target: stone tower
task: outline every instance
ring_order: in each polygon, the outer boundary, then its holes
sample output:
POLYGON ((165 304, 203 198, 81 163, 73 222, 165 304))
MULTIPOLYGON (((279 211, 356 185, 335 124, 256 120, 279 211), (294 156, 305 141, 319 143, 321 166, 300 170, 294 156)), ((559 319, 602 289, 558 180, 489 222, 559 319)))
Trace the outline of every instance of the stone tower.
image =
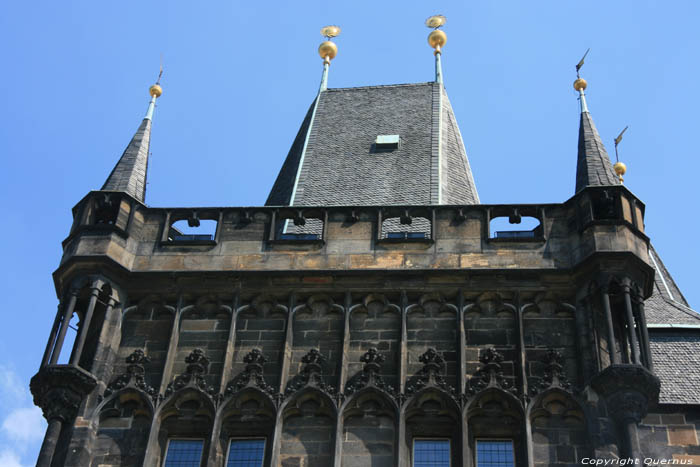
POLYGON ((481 205, 457 122, 443 84, 440 63, 445 34, 437 28, 430 36, 436 59, 436 82, 338 89, 327 88, 328 68, 337 51, 330 29, 320 50, 324 63, 323 81, 265 203, 259 207, 156 208, 146 205, 145 192, 153 111, 161 86, 153 85, 148 113, 101 190, 90 192, 73 208, 73 221, 54 280, 60 303, 40 368, 30 387, 49 424, 37 466, 458 466, 578 466, 587 459, 654 458, 700 463, 697 429, 700 424, 700 315, 691 310, 644 233, 644 204, 618 180, 587 107, 580 82, 581 108, 575 194, 560 204, 481 205), (492 222, 501 217, 516 225, 528 217, 537 226, 526 230, 494 231, 492 222), (180 226, 196 227, 205 222, 216 224, 210 236, 187 233, 180 226), (71 318, 79 320, 73 347, 66 345, 71 318))

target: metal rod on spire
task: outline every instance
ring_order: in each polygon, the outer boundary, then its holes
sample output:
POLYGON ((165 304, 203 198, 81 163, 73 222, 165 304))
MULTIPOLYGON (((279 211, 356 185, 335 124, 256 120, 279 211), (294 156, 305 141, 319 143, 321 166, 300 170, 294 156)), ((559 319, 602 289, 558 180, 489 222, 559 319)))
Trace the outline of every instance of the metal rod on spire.
POLYGON ((428 42, 430 46, 434 48, 435 62, 435 82, 443 84, 441 58, 442 48, 445 44, 447 40, 446 34, 442 30, 438 29, 446 23, 446 18, 441 15, 435 15, 428 18, 425 23, 427 27, 435 29, 428 35, 428 42))
POLYGON ((320 55, 323 60, 323 69, 322 78, 319 90, 319 93, 327 90, 328 73, 331 61, 337 54, 338 49, 336 44, 331 41, 331 38, 338 36, 341 31, 340 27, 332 25, 321 28, 320 32, 327 40, 321 43, 318 50, 320 55))
POLYGON ((161 96, 163 91, 160 85, 160 81, 163 73, 162 56, 159 74, 156 83, 149 88, 149 93, 151 97, 145 119, 152 120, 155 108, 156 103, 156 99, 161 96))
POLYGON ((577 63, 576 68, 577 79, 575 80, 573 85, 575 90, 579 91, 579 97, 581 108, 581 113, 588 112, 588 109, 584 91, 587 87, 587 83, 585 79, 581 78, 579 73, 581 68, 584 64, 585 59, 590 50, 590 47, 585 53, 579 62, 577 63))

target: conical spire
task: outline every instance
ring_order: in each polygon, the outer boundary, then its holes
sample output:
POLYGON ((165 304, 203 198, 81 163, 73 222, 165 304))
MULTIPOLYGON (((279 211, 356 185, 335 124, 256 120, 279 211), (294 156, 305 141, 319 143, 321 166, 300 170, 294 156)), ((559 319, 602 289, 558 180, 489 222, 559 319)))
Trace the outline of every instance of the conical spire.
POLYGON ((101 190, 106 191, 120 191, 128 194, 143 203, 145 202, 145 196, 151 129, 153 115, 157 98, 162 94, 162 89, 159 84, 160 75, 158 81, 149 90, 151 98, 146 115, 117 163, 104 184, 101 190))
POLYGON ((574 83, 574 88, 579 92, 581 108, 576 179, 576 193, 588 186, 595 186, 618 185, 619 181, 613 169, 611 161, 596 128, 587 106, 584 91, 588 85, 584 79, 578 78, 574 83))

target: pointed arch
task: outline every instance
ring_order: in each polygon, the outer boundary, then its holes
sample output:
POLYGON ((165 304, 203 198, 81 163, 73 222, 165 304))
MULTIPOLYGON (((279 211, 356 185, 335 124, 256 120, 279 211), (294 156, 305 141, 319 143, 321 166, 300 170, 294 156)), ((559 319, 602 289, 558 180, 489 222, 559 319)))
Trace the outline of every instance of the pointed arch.
POLYGON ((534 449, 539 453, 538 462, 549 463, 559 462, 578 463, 585 457, 591 455, 592 451, 588 441, 587 421, 584 406, 574 395, 560 388, 550 388, 537 395, 528 404, 527 411, 530 433, 534 449), (549 452, 557 452, 557 460, 547 457, 549 452), (537 449, 546 445, 548 449, 537 449))
POLYGON ((342 404, 341 411, 341 417, 338 430, 342 437, 342 444, 341 448, 344 457, 352 456, 355 461, 356 465, 394 465, 394 460, 398 454, 399 408, 394 399, 384 392, 374 387, 367 387, 355 393, 342 404))

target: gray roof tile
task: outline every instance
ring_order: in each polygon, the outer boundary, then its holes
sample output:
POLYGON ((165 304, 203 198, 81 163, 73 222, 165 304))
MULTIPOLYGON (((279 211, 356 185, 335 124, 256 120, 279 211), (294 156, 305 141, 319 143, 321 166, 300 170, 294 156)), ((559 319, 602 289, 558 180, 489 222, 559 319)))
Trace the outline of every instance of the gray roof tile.
POLYGON ((614 171, 608 154, 601 140, 591 116, 589 112, 581 112, 578 148, 578 155, 576 177, 576 193, 587 186, 594 186, 617 185, 619 181, 614 171))
POLYGON ((118 191, 125 192, 140 201, 145 203, 146 180, 147 174, 151 127, 151 120, 145 117, 125 150, 101 189, 108 191, 118 191))
POLYGON ((266 205, 365 205, 436 204, 441 179, 443 204, 473 204, 479 201, 454 114, 442 86, 436 83, 415 84, 332 89, 320 93, 315 115, 311 106, 267 200, 266 205), (399 149, 383 152, 374 150, 374 142, 377 135, 399 134, 401 139, 399 149), (438 125, 442 108, 442 136, 438 138, 438 125), (299 178, 296 191, 292 197, 292 192, 297 174, 299 178), (442 161, 437 164, 439 147, 442 161), (305 153, 302 148, 309 134, 305 153))

